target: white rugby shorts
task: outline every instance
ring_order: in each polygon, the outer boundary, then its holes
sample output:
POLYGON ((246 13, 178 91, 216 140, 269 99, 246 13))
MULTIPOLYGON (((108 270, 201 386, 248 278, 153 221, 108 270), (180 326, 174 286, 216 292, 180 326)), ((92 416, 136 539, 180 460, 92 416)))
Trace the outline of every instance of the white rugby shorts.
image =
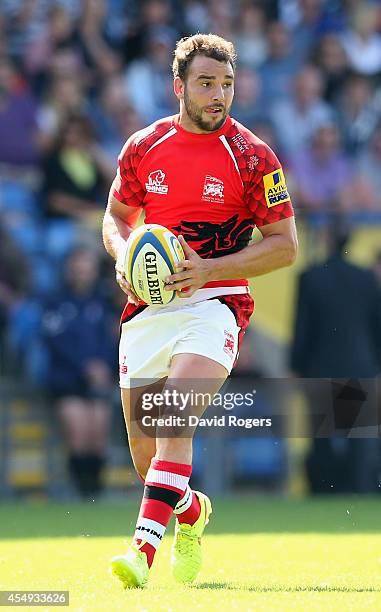
POLYGON ((162 307, 149 306, 128 321, 122 324, 119 348, 119 360, 120 388, 138 387, 158 380, 168 375, 172 357, 177 354, 187 353, 205 356, 223 365, 230 374, 238 352, 238 336, 240 329, 231 310, 217 299, 210 299, 191 304, 182 305, 181 300, 177 300, 176 304, 162 307))

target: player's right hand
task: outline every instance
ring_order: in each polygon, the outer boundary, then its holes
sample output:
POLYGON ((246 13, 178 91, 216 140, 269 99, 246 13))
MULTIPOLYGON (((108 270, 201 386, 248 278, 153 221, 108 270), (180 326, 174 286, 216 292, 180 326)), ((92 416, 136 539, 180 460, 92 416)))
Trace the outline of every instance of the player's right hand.
POLYGON ((116 270, 116 280, 119 285, 123 291, 127 294, 128 298, 128 302, 138 305, 139 303, 138 296, 137 298, 136 294, 132 291, 130 283, 127 280, 124 274, 118 270, 116 270))
POLYGON ((125 273, 124 269, 124 265, 126 250, 126 243, 123 241, 118 251, 118 256, 115 264, 116 276, 116 280, 119 285, 123 291, 127 294, 128 298, 128 302, 138 305, 139 303, 138 297, 136 295, 133 291, 130 284, 127 279, 125 273))

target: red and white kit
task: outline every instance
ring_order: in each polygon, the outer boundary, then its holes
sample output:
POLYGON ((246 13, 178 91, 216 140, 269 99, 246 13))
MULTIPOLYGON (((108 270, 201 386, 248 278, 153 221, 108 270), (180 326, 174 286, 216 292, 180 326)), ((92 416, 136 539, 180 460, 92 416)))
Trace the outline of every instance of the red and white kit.
MULTIPOLYGON (((158 121, 133 135, 122 148, 113 195, 117 200, 129 206, 144 208, 146 223, 158 223, 183 236, 188 243, 201 257, 214 258, 238 252, 249 244, 254 226, 260 227, 293 216, 293 210, 280 163, 271 149, 246 128, 229 117, 218 131, 207 134, 195 134, 182 129, 177 115, 158 121)), ((223 364, 229 372, 237 354, 239 341, 247 327, 254 305, 249 292, 247 279, 228 280, 208 283, 190 298, 178 298, 167 307, 128 304, 123 312, 120 348, 120 361, 121 387, 129 387, 132 383, 131 378, 158 378, 163 376, 163 367, 157 372, 157 360, 153 354, 154 348, 160 352, 172 340, 172 345, 161 362, 165 370, 169 365, 168 356, 181 352, 203 354, 223 364), (209 341, 205 343, 205 329, 213 327, 214 322, 218 323, 219 334, 210 333, 209 341), (176 317, 184 317, 184 311, 189 315, 187 324, 176 324, 176 317), (201 308, 203 315, 199 311, 199 304, 209 300, 211 310, 201 308), (163 336, 159 346, 153 347, 154 335, 163 336), (169 314, 172 325, 164 325, 165 312, 169 314), (139 345, 138 360, 133 358, 135 348, 139 345), (198 325, 200 332, 199 338, 194 330, 198 325), (157 317, 161 317, 160 334, 157 317)))

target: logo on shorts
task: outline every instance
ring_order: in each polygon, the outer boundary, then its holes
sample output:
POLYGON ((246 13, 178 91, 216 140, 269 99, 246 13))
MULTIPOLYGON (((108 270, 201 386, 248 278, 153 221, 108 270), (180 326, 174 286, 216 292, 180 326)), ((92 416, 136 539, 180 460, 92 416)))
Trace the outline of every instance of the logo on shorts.
POLYGON ((125 356, 124 355, 123 362, 123 363, 119 365, 119 370, 120 374, 126 374, 128 370, 128 366, 126 365, 126 361, 127 357, 125 356))
POLYGON ((163 184, 165 177, 165 173, 161 170, 155 170, 149 174, 148 179, 148 183, 145 185, 147 192, 152 192, 160 194, 168 194, 168 185, 163 184))
POLYGON ((223 348, 224 352, 230 356, 232 358, 234 357, 235 349, 235 342, 234 337, 232 333, 226 330, 224 330, 225 338, 224 346, 223 348))
POLYGON ((287 188, 283 171, 281 168, 280 168, 268 174, 263 177, 264 185, 264 189, 266 201, 269 208, 274 206, 280 204, 290 201, 290 197, 287 188))
POLYGON ((224 185, 223 181, 215 177, 208 175, 206 175, 204 183, 202 199, 209 202, 213 202, 224 203, 224 185))

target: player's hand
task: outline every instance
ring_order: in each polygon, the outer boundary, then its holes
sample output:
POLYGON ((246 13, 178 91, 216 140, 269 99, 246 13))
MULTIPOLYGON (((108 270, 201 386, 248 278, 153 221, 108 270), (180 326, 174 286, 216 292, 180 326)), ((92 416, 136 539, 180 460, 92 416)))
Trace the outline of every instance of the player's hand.
POLYGON ((128 298, 128 302, 138 305, 139 304, 139 300, 135 293, 132 291, 130 283, 127 280, 124 273, 117 270, 116 271, 116 280, 119 285, 123 291, 127 294, 128 298))
POLYGON ((139 299, 133 291, 130 284, 127 279, 125 273, 123 263, 125 259, 125 252, 126 246, 124 242, 121 246, 118 252, 118 256, 115 264, 116 276, 116 280, 123 292, 127 294, 129 302, 135 305, 139 305, 139 299))
POLYGON ((211 260, 202 259, 186 242, 183 236, 179 235, 178 238, 184 252, 186 259, 176 265, 177 272, 165 278, 166 285, 166 290, 171 291, 176 290, 179 297, 184 298, 190 297, 197 290, 210 280, 211 266, 211 260))

